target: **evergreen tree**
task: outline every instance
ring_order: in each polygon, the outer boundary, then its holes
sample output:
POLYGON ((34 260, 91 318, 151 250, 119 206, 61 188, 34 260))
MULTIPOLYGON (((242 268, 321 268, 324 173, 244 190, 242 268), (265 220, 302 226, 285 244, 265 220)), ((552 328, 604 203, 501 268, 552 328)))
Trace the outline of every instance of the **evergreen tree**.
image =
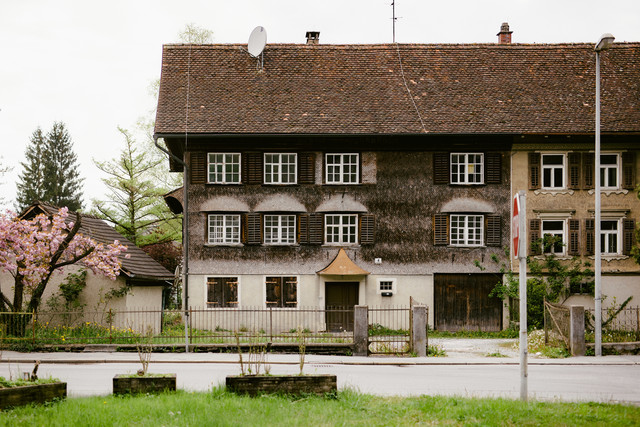
POLYGON ((45 155, 43 165, 44 179, 44 195, 42 200, 59 207, 67 207, 74 212, 82 209, 82 180, 79 174, 77 157, 73 150, 73 144, 63 122, 55 122, 51 130, 46 137, 45 155))
POLYGON ((17 184, 16 207, 17 211, 21 211, 30 205, 35 201, 40 200, 44 201, 44 168, 43 159, 45 151, 46 141, 41 129, 38 127, 33 133, 25 153, 25 162, 21 162, 21 166, 23 167, 23 171, 20 175, 17 184))

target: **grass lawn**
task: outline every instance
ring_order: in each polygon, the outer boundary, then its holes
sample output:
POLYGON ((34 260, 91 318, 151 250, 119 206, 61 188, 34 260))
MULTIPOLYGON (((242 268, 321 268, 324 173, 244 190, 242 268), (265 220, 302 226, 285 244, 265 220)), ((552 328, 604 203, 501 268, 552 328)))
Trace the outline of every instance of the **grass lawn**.
POLYGON ((234 395, 216 387, 211 393, 190 393, 182 391, 166 394, 117 397, 112 396, 69 399, 44 406, 19 408, 0 413, 0 426, 103 426, 234 425, 381 425, 493 425, 497 426, 510 425, 561 425, 565 426, 606 425, 640 425, 640 407, 591 403, 565 403, 523 402, 503 399, 475 399, 444 397, 388 398, 362 394, 347 390, 339 393, 338 398, 271 396, 253 398, 234 395))

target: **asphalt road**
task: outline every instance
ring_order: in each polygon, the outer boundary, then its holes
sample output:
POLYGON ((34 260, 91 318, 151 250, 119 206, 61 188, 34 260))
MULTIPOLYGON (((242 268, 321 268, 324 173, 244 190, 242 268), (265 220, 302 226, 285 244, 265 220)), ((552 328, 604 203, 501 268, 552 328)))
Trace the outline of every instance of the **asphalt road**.
MULTIPOLYGON (((455 395, 469 397, 504 397, 518 399, 520 395, 520 369, 516 358, 364 358, 308 355, 304 373, 337 374, 339 389, 352 388, 366 393, 389 396, 430 395, 455 395)), ((528 387, 530 399, 574 401, 619 402, 640 405, 640 356, 608 356, 600 358, 574 358, 557 361, 551 360, 531 361, 529 368, 528 387)), ((111 394, 112 390, 112 377, 117 374, 137 372, 141 364, 135 362, 137 355, 116 353, 111 355, 65 355, 69 360, 46 360, 51 355, 41 354, 42 362, 38 372, 40 377, 55 377, 67 382, 69 397, 111 394)), ((226 376, 239 374, 240 370, 236 355, 193 355, 158 355, 148 371, 159 373, 177 373, 178 388, 190 391, 205 391, 218 384, 223 384, 226 376)), ((23 371, 30 371, 33 366, 28 357, 39 355, 24 355, 22 360, 5 353, 0 366, 0 376, 18 376, 23 371)), ((269 359, 272 374, 299 372, 298 355, 271 355, 269 359)))

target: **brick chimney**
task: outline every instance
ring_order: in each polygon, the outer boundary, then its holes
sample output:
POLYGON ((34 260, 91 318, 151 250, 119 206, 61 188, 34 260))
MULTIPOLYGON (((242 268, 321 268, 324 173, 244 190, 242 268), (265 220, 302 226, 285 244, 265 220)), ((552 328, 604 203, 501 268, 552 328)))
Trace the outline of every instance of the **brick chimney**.
POLYGON ((500 32, 497 34, 498 38, 498 44, 511 44, 511 37, 512 31, 509 31, 509 24, 505 22, 501 24, 500 32))
POLYGON ((319 36, 320 32, 318 31, 308 31, 307 33, 306 31, 307 44, 319 44, 319 36))

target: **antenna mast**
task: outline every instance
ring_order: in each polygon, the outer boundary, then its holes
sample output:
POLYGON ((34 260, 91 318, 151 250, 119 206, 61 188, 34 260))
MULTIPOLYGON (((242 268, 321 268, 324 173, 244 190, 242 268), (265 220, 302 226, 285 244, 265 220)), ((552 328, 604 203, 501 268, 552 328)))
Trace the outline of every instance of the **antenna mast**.
POLYGON ((395 37, 395 26, 397 18, 396 19, 395 12, 395 0, 392 0, 391 7, 392 5, 392 27, 393 43, 395 43, 396 42, 395 37))

